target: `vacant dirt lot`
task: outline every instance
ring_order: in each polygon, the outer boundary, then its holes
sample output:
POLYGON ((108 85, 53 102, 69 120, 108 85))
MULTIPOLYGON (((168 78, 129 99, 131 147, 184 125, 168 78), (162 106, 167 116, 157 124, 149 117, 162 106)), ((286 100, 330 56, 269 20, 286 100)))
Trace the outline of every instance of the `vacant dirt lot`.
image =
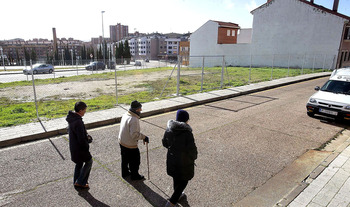
MULTIPOLYGON (((38 100, 42 99, 46 100, 59 99, 67 99, 76 98, 87 99, 96 97, 102 94, 116 94, 116 88, 115 86, 116 82, 113 78, 109 80, 83 81, 79 82, 70 82, 55 84, 39 85, 35 88, 38 100)), ((160 72, 153 72, 140 75, 122 76, 117 78, 117 83, 118 95, 122 95, 145 90, 145 88, 139 87, 134 87, 148 81, 154 81, 165 78, 170 77, 171 71, 162 71, 160 72)), ((0 89, 0 97, 5 97, 13 100, 28 101, 33 101, 34 97, 33 86, 21 86, 17 87, 0 89)), ((193 71, 183 71, 180 75, 184 75, 192 73, 193 75, 193 71)), ((174 72, 172 77, 176 79, 176 72, 174 72)))

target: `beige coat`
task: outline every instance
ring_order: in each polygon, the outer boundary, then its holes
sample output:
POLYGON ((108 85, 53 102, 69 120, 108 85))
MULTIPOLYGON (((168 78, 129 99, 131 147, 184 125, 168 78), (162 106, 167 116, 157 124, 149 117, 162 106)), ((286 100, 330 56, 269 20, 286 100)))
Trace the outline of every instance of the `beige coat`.
POLYGON ((145 139, 145 135, 143 135, 140 131, 140 126, 139 121, 140 117, 136 114, 130 111, 127 111, 122 117, 120 125, 120 129, 118 139, 119 143, 123 146, 127 148, 137 148, 138 146, 138 140, 141 140, 145 139))

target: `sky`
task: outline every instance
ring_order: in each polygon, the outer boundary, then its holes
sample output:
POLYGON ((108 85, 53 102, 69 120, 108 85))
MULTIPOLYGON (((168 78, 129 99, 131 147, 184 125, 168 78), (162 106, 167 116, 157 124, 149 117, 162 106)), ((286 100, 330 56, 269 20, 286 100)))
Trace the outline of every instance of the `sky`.
MULTIPOLYGON (((53 39, 52 28, 56 28, 57 38, 72 38, 85 41, 90 41, 92 37, 98 37, 103 35, 105 38, 109 38, 109 25, 115 25, 119 23, 129 26, 129 33, 136 31, 143 33, 150 33, 154 32, 165 33, 181 33, 194 32, 205 23, 209 20, 213 20, 236 23, 242 28, 252 28, 253 15, 249 12, 267 2, 264 0, 146 0, 62 0, 58 1, 38 0, 16 0, 6 1, 0 2, 0 40, 7 40, 17 38, 21 38, 25 40, 36 38, 53 39)), ((338 12, 350 17, 350 0, 339 0, 339 5, 338 12)), ((314 0, 315 3, 331 9, 333 8, 333 0, 314 0)))

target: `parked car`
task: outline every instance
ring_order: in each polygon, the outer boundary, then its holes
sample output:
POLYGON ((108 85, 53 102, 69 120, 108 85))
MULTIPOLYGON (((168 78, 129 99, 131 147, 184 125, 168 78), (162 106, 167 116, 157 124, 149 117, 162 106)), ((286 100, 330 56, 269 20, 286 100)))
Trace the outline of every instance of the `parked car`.
POLYGON ((25 75, 33 74, 44 73, 50 73, 54 72, 54 68, 53 65, 49 64, 34 64, 31 69, 24 69, 23 72, 25 75))
POLYGON ((316 114, 320 115, 334 118, 340 120, 350 120, 350 68, 341 68, 333 71, 330 78, 322 87, 316 86, 315 89, 317 92, 310 97, 308 101, 306 106, 307 110, 307 114, 312 117, 316 114))
POLYGON ((149 59, 147 58, 146 57, 145 62, 149 62, 149 59))
POLYGON ((141 66, 141 61, 135 61, 134 67, 135 66, 141 66))
POLYGON ((96 62, 91 62, 89 65, 85 66, 86 70, 98 70, 100 69, 105 70, 105 68, 106 68, 104 63, 102 62, 94 61, 96 62))
POLYGON ((113 61, 109 61, 107 64, 107 68, 110 69, 115 69, 116 65, 117 64, 113 61))

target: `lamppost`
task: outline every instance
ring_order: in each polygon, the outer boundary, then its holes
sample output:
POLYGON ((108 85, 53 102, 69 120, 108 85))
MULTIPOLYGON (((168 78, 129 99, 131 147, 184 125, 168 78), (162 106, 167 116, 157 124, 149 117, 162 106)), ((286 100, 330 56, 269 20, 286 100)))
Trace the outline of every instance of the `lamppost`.
POLYGON ((4 61, 3 48, 1 47, 0 46, 1 56, 4 68, 5 72, 6 70, 5 66, 4 61))
POLYGON ((105 64, 105 56, 104 41, 104 30, 103 17, 103 13, 105 13, 105 11, 101 11, 102 19, 102 43, 103 57, 103 61, 105 64))

